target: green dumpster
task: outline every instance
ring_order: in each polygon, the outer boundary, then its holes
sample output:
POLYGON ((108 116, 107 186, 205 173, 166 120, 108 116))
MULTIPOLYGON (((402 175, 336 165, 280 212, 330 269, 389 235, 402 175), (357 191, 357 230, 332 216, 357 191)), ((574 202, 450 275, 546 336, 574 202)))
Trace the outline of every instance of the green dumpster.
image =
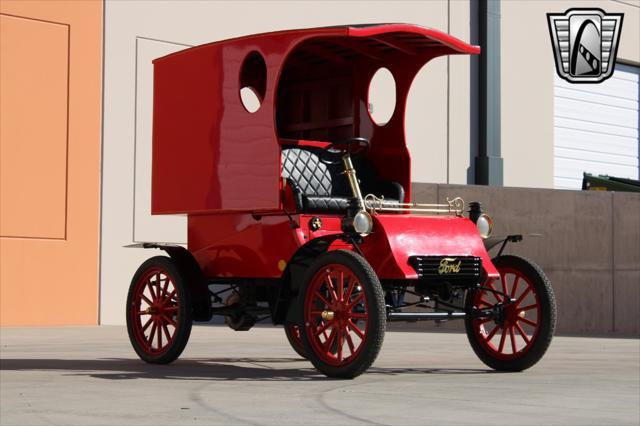
POLYGON ((583 177, 582 190, 589 190, 614 191, 625 192, 640 192, 640 180, 621 178, 605 175, 594 175, 584 172, 583 177))

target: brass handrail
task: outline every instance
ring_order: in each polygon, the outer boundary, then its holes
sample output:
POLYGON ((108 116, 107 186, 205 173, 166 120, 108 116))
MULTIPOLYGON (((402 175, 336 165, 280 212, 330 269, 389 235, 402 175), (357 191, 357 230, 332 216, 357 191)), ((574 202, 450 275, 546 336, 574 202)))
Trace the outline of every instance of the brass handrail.
POLYGON ((434 214, 454 214, 459 217, 463 215, 464 209, 464 201, 460 196, 452 199, 447 197, 447 204, 433 204, 411 203, 405 203, 385 201, 383 197, 378 197, 373 194, 369 194, 363 198, 365 207, 370 213, 375 214, 381 212, 388 212, 392 211, 399 212, 429 213, 434 214))

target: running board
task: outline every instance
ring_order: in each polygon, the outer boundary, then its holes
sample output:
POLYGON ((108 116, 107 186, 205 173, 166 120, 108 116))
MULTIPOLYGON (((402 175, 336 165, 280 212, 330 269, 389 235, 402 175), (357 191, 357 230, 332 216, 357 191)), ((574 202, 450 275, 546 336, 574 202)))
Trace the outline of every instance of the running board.
POLYGON ((467 315, 463 312, 447 312, 449 313, 441 312, 387 312, 387 321, 409 321, 432 320, 443 320, 462 319, 467 315))

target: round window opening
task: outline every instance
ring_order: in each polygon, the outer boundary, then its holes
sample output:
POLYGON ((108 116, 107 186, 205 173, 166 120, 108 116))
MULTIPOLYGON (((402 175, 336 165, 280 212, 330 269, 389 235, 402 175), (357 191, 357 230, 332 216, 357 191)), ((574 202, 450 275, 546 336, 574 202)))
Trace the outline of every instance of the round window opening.
POLYGON ((370 82, 368 94, 368 108, 371 118, 376 125, 382 126, 388 123, 393 115, 396 104, 396 87, 395 80, 392 74, 388 69, 383 67, 377 70, 373 76, 370 82))
POLYGON ((242 65, 240 73, 240 99, 245 109, 250 113, 254 113, 260 108, 266 92, 266 82, 267 72, 265 60, 260 53, 254 51, 248 54, 242 65))

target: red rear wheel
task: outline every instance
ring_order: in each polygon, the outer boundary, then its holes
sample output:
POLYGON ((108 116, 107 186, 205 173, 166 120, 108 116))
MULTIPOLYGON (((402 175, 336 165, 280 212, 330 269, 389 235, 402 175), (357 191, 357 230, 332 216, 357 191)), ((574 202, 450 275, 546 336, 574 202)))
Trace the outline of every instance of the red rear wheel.
POLYGON ((467 335, 474 350, 481 360, 494 369, 519 371, 531 367, 543 356, 550 343, 555 329, 556 317, 555 297, 547 278, 537 265, 525 259, 514 256, 501 256, 493 261, 500 274, 500 280, 486 282, 485 287, 502 292, 500 294, 487 290, 468 291, 466 305, 485 310, 498 306, 501 312, 500 318, 495 319, 479 318, 466 320, 467 335))
POLYGON ((186 346, 190 333, 192 321, 190 301, 189 295, 179 272, 170 258, 159 256, 148 260, 138 269, 132 281, 127 302, 127 324, 130 340, 137 354, 144 360, 151 363, 168 363, 176 359, 186 346))
POLYGON ((286 323, 284 327, 286 336, 292 348, 297 354, 303 358, 307 358, 301 338, 300 330, 298 325, 289 323, 286 323))
POLYGON ((377 356, 384 336, 385 322, 385 309, 383 292, 377 277, 367 262, 361 257, 353 252, 339 250, 326 253, 320 257, 310 269, 304 288, 303 325, 301 335, 306 353, 316 368, 330 377, 352 378, 364 372, 373 362, 377 356))

